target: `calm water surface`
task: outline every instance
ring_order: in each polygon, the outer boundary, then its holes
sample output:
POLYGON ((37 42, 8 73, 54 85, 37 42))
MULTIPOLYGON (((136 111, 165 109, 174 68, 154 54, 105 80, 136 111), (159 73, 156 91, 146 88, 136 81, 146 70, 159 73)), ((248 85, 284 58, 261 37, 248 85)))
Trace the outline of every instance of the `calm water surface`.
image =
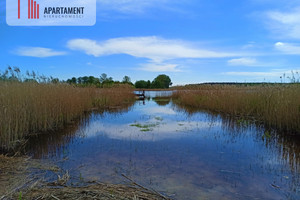
MULTIPOLYGON (((149 99, 144 102, 138 101, 126 111, 117 112, 92 113, 83 121, 69 127, 59 133, 39 136, 32 138, 27 151, 35 158, 54 162, 63 169, 69 171, 71 175, 71 184, 77 184, 83 181, 96 181, 112 183, 129 183, 121 174, 124 174, 143 186, 156 190, 174 199, 300 199, 299 152, 299 139, 292 137, 285 137, 278 133, 265 130, 245 121, 228 119, 202 112, 190 113, 177 107, 167 100, 156 101, 149 99)), ((158 92, 147 92, 147 96, 154 97, 158 92)))

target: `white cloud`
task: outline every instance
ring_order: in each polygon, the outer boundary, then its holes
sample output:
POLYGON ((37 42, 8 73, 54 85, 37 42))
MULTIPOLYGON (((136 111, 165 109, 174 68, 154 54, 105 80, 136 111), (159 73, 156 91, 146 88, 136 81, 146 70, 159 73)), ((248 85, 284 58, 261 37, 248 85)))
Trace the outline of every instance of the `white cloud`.
POLYGON ((251 42, 247 42, 249 43, 243 46, 242 45, 242 49, 252 49, 256 47, 257 46, 256 42, 250 41, 251 42))
POLYGON ((271 20, 269 25, 272 30, 273 32, 274 30, 274 34, 278 34, 282 37, 286 37, 296 39, 300 39, 300 7, 297 8, 289 12, 271 11, 266 13, 267 16, 269 20, 271 20))
POLYGON ((178 114, 174 111, 175 110, 169 107, 147 107, 149 108, 144 108, 143 110, 145 114, 149 114, 156 115, 160 114, 163 115, 174 115, 178 114))
POLYGON ((66 52, 60 51, 55 51, 51 49, 47 48, 37 47, 21 47, 17 49, 15 53, 18 55, 22 56, 37 57, 42 58, 46 57, 59 56, 67 54, 66 52))
POLYGON ((87 39, 75 39, 68 41, 67 46, 69 49, 82 51, 88 55, 91 55, 97 57, 118 54, 126 54, 135 57, 140 58, 144 58, 148 59, 148 63, 141 64, 142 67, 138 69, 140 70, 156 72, 177 72, 181 71, 176 63, 166 63, 166 61, 180 59, 188 59, 211 58, 216 58, 233 57, 239 54, 213 51, 205 48, 199 48, 192 45, 189 42, 177 40, 169 40, 153 36, 151 37, 127 37, 115 38, 103 41, 98 41, 87 39))
POLYGON ((240 66, 257 67, 273 67, 278 66, 281 64, 278 62, 266 62, 255 59, 257 58, 245 57, 241 57, 243 58, 238 58, 229 60, 227 61, 228 65, 233 66, 240 66))
POLYGON ((278 42, 275 44, 275 48, 280 51, 281 51, 286 54, 296 55, 300 55, 300 45, 290 44, 292 43, 286 43, 278 42))
POLYGON ((147 64, 142 64, 142 68, 141 66, 140 70, 154 72, 180 72, 183 71, 179 69, 177 64, 166 64, 160 63, 162 64, 158 63, 145 63, 147 64))
POLYGON ((256 66, 258 63, 256 59, 254 58, 238 58, 236 59, 232 59, 228 61, 228 64, 234 66, 256 66))
POLYGON ((215 58, 232 57, 236 55, 232 53, 219 52, 201 48, 196 48, 192 46, 187 42, 176 40, 168 40, 160 38, 154 36, 152 37, 130 37, 116 38, 98 42, 98 41, 87 39, 75 39, 68 41, 67 45, 70 49, 75 50, 79 50, 84 52, 89 55, 92 55, 96 57, 107 55, 120 54, 127 54, 136 57, 143 58, 147 58, 157 63, 167 60, 177 59, 184 58, 215 58))

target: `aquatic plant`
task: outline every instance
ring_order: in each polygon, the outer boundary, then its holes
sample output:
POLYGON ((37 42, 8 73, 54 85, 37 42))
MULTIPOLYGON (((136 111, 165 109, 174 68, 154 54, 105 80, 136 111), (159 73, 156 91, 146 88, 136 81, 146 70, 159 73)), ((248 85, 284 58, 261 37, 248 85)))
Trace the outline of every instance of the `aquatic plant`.
POLYGON ((125 103, 129 103, 134 101, 134 95, 131 89, 124 86, 119 88, 103 89, 92 87, 75 87, 71 85, 61 83, 55 84, 48 82, 47 83, 11 81, 0 81, 0 150, 6 150, 13 149, 25 137, 31 134, 35 134, 51 130, 55 130, 81 116, 85 111, 89 111, 92 109, 98 109, 109 108, 119 106, 125 103))
POLYGON ((155 117, 155 120, 162 121, 163 121, 163 118, 161 117, 155 117))
POLYGON ((144 128, 142 129, 139 130, 143 132, 148 132, 153 130, 154 129, 146 128, 144 128))
MULTIPOLYGON (((140 128, 140 131, 144 132, 148 132, 153 130, 153 128, 158 126, 161 124, 158 122, 154 123, 150 123, 144 124, 137 123, 129 125, 135 127, 140 128)), ((161 119, 160 117, 159 119, 161 119)))
POLYGON ((267 126, 291 133, 300 133, 300 85, 296 83, 294 84, 275 84, 233 85, 220 84, 204 85, 198 85, 183 87, 173 93, 173 102, 179 106, 183 107, 190 111, 205 110, 216 113, 221 113, 241 118, 240 124, 245 124, 247 118, 254 119, 263 123, 267 126))

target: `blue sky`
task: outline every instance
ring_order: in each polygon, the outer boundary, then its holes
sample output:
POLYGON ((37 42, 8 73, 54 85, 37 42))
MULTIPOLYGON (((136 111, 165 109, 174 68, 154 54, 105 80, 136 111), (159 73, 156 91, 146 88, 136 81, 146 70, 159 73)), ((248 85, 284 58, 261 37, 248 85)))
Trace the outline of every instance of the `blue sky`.
POLYGON ((175 85, 191 83, 214 82, 259 82, 263 81, 274 82, 280 82, 283 75, 290 76, 291 71, 300 72, 300 2, 293 0, 245 0, 241 1, 231 0, 97 0, 97 21, 95 25, 90 27, 81 26, 65 27, 14 27, 6 25, 5 14, 5 0, 0 0, 0 70, 4 71, 8 65, 17 66, 24 72, 28 70, 33 70, 41 74, 65 79, 79 76, 92 75, 98 77, 104 72, 116 80, 121 80, 126 75, 131 77, 132 81, 141 80, 152 80, 159 74, 168 74, 175 85))

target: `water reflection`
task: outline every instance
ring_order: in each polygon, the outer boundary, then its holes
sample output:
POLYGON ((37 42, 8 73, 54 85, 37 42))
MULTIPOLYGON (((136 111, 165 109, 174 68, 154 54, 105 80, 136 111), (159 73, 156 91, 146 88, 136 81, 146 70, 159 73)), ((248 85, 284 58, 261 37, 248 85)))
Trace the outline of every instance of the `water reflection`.
POLYGON ((157 104, 157 105, 161 106, 165 106, 169 104, 171 100, 171 98, 167 97, 155 97, 157 98, 152 98, 154 102, 155 101, 157 104))
POLYGON ((29 139, 25 148, 25 151, 36 159, 46 158, 58 156, 59 157, 65 153, 65 149, 68 148, 68 145, 76 140, 76 138, 85 137, 84 130, 89 126, 91 118, 96 115, 102 117, 108 114, 117 117, 120 113, 124 112, 128 112, 134 104, 125 104, 118 107, 110 108, 108 111, 107 109, 84 113, 84 115, 77 119, 76 119, 68 124, 62 129, 54 131, 51 131, 36 135, 32 135, 29 139))
POLYGON ((76 136, 77 131, 79 133, 82 126, 85 126, 85 123, 88 123, 88 121, 83 119, 81 120, 75 121, 71 124, 67 125, 64 129, 57 131, 50 131, 46 133, 38 135, 34 135, 29 138, 29 141, 26 147, 26 151, 36 159, 46 158, 51 157, 60 156, 62 153, 64 148, 70 144, 76 136))
MULTIPOLYGON (((205 131, 210 128, 212 128, 212 125, 207 123, 204 121, 177 121, 165 120, 161 117, 149 115, 142 119, 133 123, 124 123, 126 124, 116 123, 102 122, 97 118, 92 121, 82 132, 85 137, 95 137, 101 135, 105 136, 112 139, 124 140, 155 141, 169 139, 175 139, 183 136, 190 132, 195 131, 205 131)), ((214 123, 214 129, 217 129, 216 123, 214 123)))
POLYGON ((80 176, 85 180, 94 180, 115 183, 123 183, 127 181, 120 174, 125 174, 144 186, 150 187, 176 199, 298 199, 300 194, 299 165, 299 138, 289 137, 275 131, 269 130, 267 136, 265 128, 255 122, 231 118, 227 116, 181 108, 169 102, 165 105, 157 103, 152 97, 143 104, 138 102, 126 112, 115 112, 92 113, 83 121, 58 134, 39 136, 33 140, 29 153, 38 158, 57 160, 68 158, 58 164, 63 168, 70 170, 72 176, 80 176))
MULTIPOLYGON (((170 96, 176 91, 170 90, 171 91, 167 91, 163 90, 165 91, 144 91, 145 95, 145 97, 149 98, 164 97, 170 96)), ((143 91, 136 91, 133 93, 138 94, 139 94, 143 91)))
MULTIPOLYGON (((253 137, 259 142, 263 142, 266 148, 277 152, 279 159, 283 159, 288 162, 293 172, 299 172, 300 160, 300 136, 284 132, 279 132, 275 130, 270 127, 264 127, 261 122, 257 121, 254 119, 246 119, 236 118, 223 114, 219 114, 206 111, 201 111, 209 113, 212 121, 216 120, 220 120, 222 124, 222 129, 226 130, 226 134, 230 135, 235 138, 243 136, 242 132, 249 130, 253 137)), ((199 111, 192 108, 176 104, 173 108, 182 111, 180 112, 185 112, 189 115, 197 114, 199 111)))

